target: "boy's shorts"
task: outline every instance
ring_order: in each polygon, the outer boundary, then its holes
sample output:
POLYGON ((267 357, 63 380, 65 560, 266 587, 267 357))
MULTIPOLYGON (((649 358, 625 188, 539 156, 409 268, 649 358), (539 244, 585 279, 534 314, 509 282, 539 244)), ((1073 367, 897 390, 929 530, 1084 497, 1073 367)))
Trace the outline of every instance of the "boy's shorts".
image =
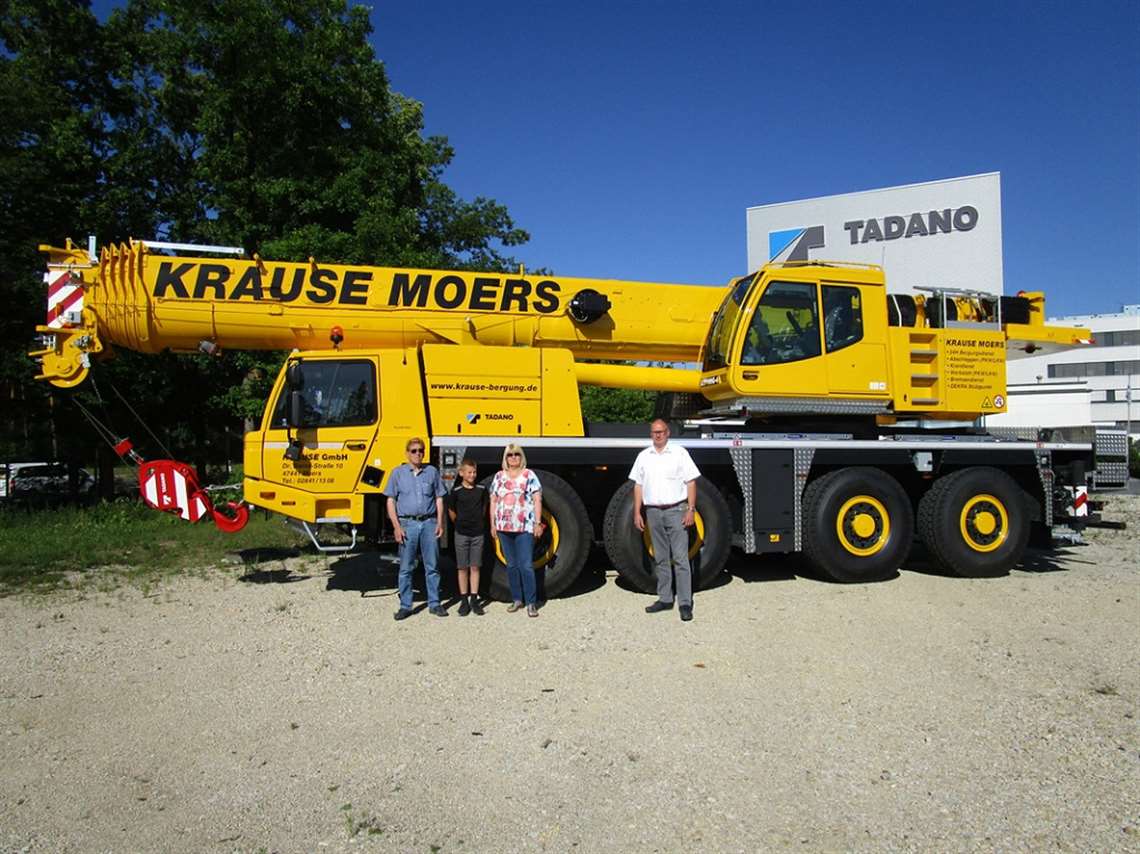
POLYGON ((482 562, 484 535, 471 536, 457 533, 454 536, 456 563, 457 567, 461 568, 473 566, 480 566, 482 562))

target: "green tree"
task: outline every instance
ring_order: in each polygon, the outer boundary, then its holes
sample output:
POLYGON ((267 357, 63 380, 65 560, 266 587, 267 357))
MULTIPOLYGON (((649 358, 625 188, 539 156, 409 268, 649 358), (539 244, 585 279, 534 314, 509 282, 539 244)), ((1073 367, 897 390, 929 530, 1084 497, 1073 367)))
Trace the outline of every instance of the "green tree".
MULTIPOLYGON (((133 236, 234 244, 276 259, 411 266, 510 269, 516 263, 505 251, 528 240, 501 204, 489 199, 461 200, 442 180, 453 153, 445 138, 424 136, 421 105, 394 92, 371 45, 367 10, 334 0, 131 0, 101 27, 81 0, 12 0, 0 15, 0 241, 9 251, 0 296, 17 309, 0 319, 0 376, 6 397, 20 401, 23 421, 4 424, 8 447, 27 446, 38 422, 51 417, 45 390, 30 381, 34 368, 24 354, 45 305, 36 244, 95 233, 101 242, 133 236)), ((106 390, 114 382, 178 455, 201 462, 222 447, 244 418, 259 415, 282 353, 232 354, 222 361, 186 356, 159 358, 120 353, 117 359, 95 366, 92 389, 80 395, 112 421, 137 431, 121 403, 106 390)), ((68 426, 77 420, 71 407, 60 403, 52 410, 68 426)))
POLYGON ((157 194, 165 227, 180 238, 232 244, 278 259, 402 265, 506 267, 513 263, 498 247, 523 244, 529 236, 514 225, 505 208, 489 199, 461 200, 440 179, 454 152, 443 137, 423 137, 422 105, 391 91, 384 67, 373 52, 368 9, 338 0, 132 0, 108 22, 111 38, 124 56, 118 75, 146 81, 135 92, 148 146, 159 148, 174 179, 157 194))
POLYGON ((581 403, 584 420, 599 422, 648 422, 654 415, 657 396, 654 392, 631 389, 616 389, 587 386, 581 389, 581 403))
POLYGON ((43 262, 36 244, 61 240, 66 227, 80 234, 136 226, 111 204, 102 190, 106 165, 113 157, 108 131, 109 118, 117 111, 100 29, 86 2, 71 0, 11 0, 0 7, 0 252, 5 261, 0 272, 0 300, 6 309, 0 314, 0 391, 5 403, 0 421, 0 455, 83 455, 88 448, 68 419, 54 420, 60 409, 52 405, 46 388, 33 383, 34 365, 25 352, 33 342, 33 327, 44 320, 43 262))

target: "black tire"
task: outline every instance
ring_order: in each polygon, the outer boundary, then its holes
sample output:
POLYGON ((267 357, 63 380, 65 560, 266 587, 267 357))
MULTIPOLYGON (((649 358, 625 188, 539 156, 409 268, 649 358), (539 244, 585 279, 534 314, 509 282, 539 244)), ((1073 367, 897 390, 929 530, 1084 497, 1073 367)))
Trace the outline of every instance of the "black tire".
POLYGON ((802 537, 805 556, 818 571, 838 582, 849 583, 880 580, 891 576, 908 557, 913 542, 914 530, 913 510, 906 493, 895 479, 882 470, 869 467, 851 467, 828 473, 811 482, 805 489, 802 505, 802 537))
POLYGON ((1023 557, 1029 539, 1031 525, 1025 494, 1014 480, 1006 473, 992 467, 973 467, 953 472, 936 480, 918 504, 918 534, 937 565, 955 575, 972 578, 995 577, 1007 574, 1023 557))
MULTIPOLYGON (((657 589, 654 563, 647 547, 647 539, 633 524, 633 482, 626 480, 613 495, 607 507, 603 528, 603 536, 606 553, 615 568, 626 581, 637 589, 647 593, 655 593, 657 589)), ((697 480, 697 524, 690 529, 690 561, 693 574, 694 589, 704 589, 711 585, 724 569, 731 546, 731 518, 728 504, 718 489, 702 477, 697 480), (698 531, 703 531, 703 538, 698 536, 698 531)))
MULTIPOLYGON (((559 596, 576 581, 587 558, 593 539, 593 530, 584 504, 576 492, 565 480, 550 472, 534 469, 542 487, 543 517, 547 524, 543 537, 535 540, 535 566, 539 600, 543 601, 559 596)), ((485 588, 492 598, 502 601, 511 601, 511 595, 506 566, 503 562, 495 539, 488 536, 484 550, 484 577, 489 579, 485 588)), ((482 482, 489 488, 491 477, 482 482)))

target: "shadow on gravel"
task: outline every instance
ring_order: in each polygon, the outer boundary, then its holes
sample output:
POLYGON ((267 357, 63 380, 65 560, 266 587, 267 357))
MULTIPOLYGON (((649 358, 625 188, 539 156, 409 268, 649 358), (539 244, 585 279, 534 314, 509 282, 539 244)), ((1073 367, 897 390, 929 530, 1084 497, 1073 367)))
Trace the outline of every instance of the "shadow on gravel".
MULTIPOLYGON (((399 563, 397 554, 393 551, 370 550, 333 559, 329 565, 329 575, 325 590, 358 592, 363 596, 380 590, 395 591, 397 587, 399 563)), ((420 585, 422 590, 422 568, 417 574, 421 580, 420 585)), ((440 570, 445 570, 441 559, 440 570)))
POLYGON ((729 575, 747 584, 780 581, 794 581, 800 576, 814 580, 821 580, 801 557, 793 554, 773 554, 748 556, 734 552, 725 568, 729 575))
MULTIPOLYGON (((1074 564, 1093 565, 1095 561, 1085 560, 1078 556, 1081 549, 1086 547, 1082 545, 1062 545, 1046 548, 1038 548, 1030 547, 1014 570, 1037 574, 1067 571, 1074 564)), ((956 579, 962 577, 948 572, 934 562, 925 548, 921 543, 916 543, 911 556, 904 569, 925 575, 956 579)), ((1009 578, 1009 572, 992 578, 1009 578)))
POLYGON ((255 564, 275 560, 283 560, 300 556, 303 552, 299 549, 291 547, 271 547, 267 548, 253 548, 240 550, 236 553, 244 563, 255 564))
POLYGON ((311 576, 295 573, 287 569, 278 569, 276 570, 258 570, 247 573, 237 578, 241 582, 255 584, 283 584, 306 580, 311 576))
POLYGON ((236 553, 242 563, 251 568, 237 579, 241 582, 255 584, 277 584, 290 583, 307 579, 309 575, 297 573, 287 568, 269 569, 257 568, 260 564, 283 561, 301 556, 302 551, 295 548, 254 548, 242 550, 236 553))
POLYGON ((1067 571, 1069 565, 1075 564, 1088 565, 1095 565, 1097 562, 1079 557, 1080 550, 1088 547, 1084 544, 1075 544, 1046 549, 1031 549, 1027 551, 1022 561, 1015 569, 1026 572, 1041 573, 1067 571))
POLYGON ((604 568, 604 555, 600 558, 593 553, 574 583, 555 599, 567 599, 589 594, 605 586, 607 580, 604 568))
MULTIPOLYGON (((848 586, 849 582, 839 582, 819 572, 801 554, 769 554, 750 556, 734 553, 726 568, 727 572, 741 581, 750 584, 754 583, 803 580, 831 585, 848 586)), ((857 583, 861 586, 889 582, 899 578, 899 572, 895 571, 882 578, 857 583)))
MULTIPOLYGON (((363 596, 376 595, 395 595, 398 589, 399 559, 395 549, 382 547, 376 549, 335 559, 330 562, 326 590, 358 592, 363 596)), ((446 550, 439 554, 437 565, 440 575, 440 597, 448 608, 458 602, 457 575, 454 555, 446 550)), ((588 594, 604 586, 606 579, 604 571, 590 568, 602 563, 591 559, 573 584, 555 599, 566 599, 588 594)), ((418 564, 413 574, 414 601, 418 602, 426 600, 426 585, 422 564, 418 564)), ((489 603, 494 601, 487 595, 488 573, 484 570, 481 584, 483 602, 489 603)), ((545 599, 540 572, 538 580, 540 601, 545 599)))

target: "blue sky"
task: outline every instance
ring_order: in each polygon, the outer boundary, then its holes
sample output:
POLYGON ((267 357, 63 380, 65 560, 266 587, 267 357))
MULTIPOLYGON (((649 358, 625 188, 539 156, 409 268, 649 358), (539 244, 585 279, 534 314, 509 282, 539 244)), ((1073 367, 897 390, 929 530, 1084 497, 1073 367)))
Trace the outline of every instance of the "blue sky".
POLYGON ((374 4, 374 43, 395 89, 424 103, 428 132, 448 135, 457 155, 445 178, 462 196, 487 195, 501 201, 533 239, 515 254, 530 265, 545 265, 563 274, 719 284, 746 266, 745 211, 748 206, 993 171, 1002 173, 1005 290, 1045 289, 1050 314, 1118 310, 1120 303, 1140 303, 1140 2, 1038 3, 571 3, 497 1, 374 4))
MULTIPOLYGON (((533 240, 512 253, 527 263, 567 275, 720 284, 746 267, 745 211, 748 206, 996 171, 1002 174, 1005 291, 1045 290, 1050 314, 1119 310, 1121 303, 1140 303, 1140 1, 931 3, 622 2, 518 0, 422 2, 380 0, 373 4, 374 44, 396 90, 424 103, 428 133, 447 135, 457 154, 444 179, 464 197, 488 196, 504 203, 533 240)), ((100 13, 116 3, 95 0, 100 13)))

